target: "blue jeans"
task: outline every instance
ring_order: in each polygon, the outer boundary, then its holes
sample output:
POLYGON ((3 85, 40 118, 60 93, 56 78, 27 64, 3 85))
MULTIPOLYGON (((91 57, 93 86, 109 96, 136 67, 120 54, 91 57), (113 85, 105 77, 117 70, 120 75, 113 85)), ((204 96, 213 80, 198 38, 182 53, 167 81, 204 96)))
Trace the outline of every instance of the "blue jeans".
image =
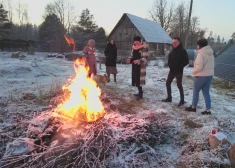
POLYGON ((211 76, 204 76, 200 77, 195 77, 194 81, 193 96, 192 105, 195 107, 197 107, 199 97, 199 93, 201 89, 202 91, 204 98, 206 106, 206 109, 209 110, 211 109, 211 103, 210 92, 209 94, 210 87, 212 80, 213 77, 211 76))

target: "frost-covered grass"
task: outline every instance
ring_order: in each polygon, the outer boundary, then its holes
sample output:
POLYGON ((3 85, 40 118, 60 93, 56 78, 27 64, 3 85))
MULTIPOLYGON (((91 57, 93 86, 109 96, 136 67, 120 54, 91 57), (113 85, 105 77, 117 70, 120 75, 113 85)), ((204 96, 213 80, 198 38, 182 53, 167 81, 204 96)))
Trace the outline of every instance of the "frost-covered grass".
MULTIPOLYGON (((78 127, 72 124, 69 129, 64 127, 67 124, 60 121, 62 133, 58 131, 48 146, 39 146, 44 149, 39 152, 34 151, 26 155, 12 158, 14 160, 25 158, 26 163, 21 165, 35 167, 49 167, 54 164, 64 167, 71 164, 84 165, 92 167, 148 167, 218 167, 221 165, 227 166, 229 163, 226 153, 228 146, 221 146, 217 149, 211 149, 208 144, 208 136, 211 130, 218 127, 228 138, 231 143, 235 143, 235 121, 234 88, 227 88, 222 85, 220 79, 214 78, 211 90, 212 106, 212 116, 203 116, 199 113, 205 109, 204 98, 200 94, 198 110, 197 113, 188 113, 182 108, 177 107, 179 100, 179 93, 175 81, 172 83, 173 103, 162 103, 160 100, 166 97, 165 80, 168 73, 168 69, 161 66, 149 66, 147 69, 147 84, 143 87, 144 93, 144 99, 137 102, 132 94, 137 92, 137 88, 131 87, 131 65, 118 65, 117 83, 113 82, 113 77, 111 74, 111 82, 104 87, 102 85, 102 99, 107 111, 106 116, 101 120, 92 124, 84 124, 78 127), (185 122, 190 120, 200 125, 200 127, 192 128, 185 125, 185 122)), ((60 101, 61 87, 69 77, 74 75, 73 63, 59 58, 47 58, 45 53, 37 53, 33 56, 26 55, 24 60, 10 58, 10 53, 5 52, 0 54, 0 73, 1 77, 0 84, 0 147, 1 157, 3 156, 7 143, 12 141, 19 137, 27 137, 27 133, 33 120, 47 111, 52 111, 60 101)), ((192 99, 193 78, 191 75, 192 68, 185 68, 183 83, 187 103, 185 106, 189 105, 192 99)), ((105 74, 105 66, 102 64, 102 69, 97 71, 101 74, 105 74)), ((55 120, 59 120, 57 116, 55 120)))

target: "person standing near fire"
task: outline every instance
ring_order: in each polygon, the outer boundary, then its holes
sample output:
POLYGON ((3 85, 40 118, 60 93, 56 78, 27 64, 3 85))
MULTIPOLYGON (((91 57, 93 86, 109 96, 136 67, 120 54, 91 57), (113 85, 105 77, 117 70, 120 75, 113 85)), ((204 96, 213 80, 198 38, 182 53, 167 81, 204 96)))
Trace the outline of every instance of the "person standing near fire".
POLYGON ((202 90, 206 106, 206 110, 200 113, 203 115, 210 115, 211 113, 210 108, 211 110, 211 105, 210 88, 214 73, 215 62, 214 61, 214 56, 212 48, 208 45, 208 41, 205 39, 200 39, 197 43, 197 55, 194 63, 193 72, 194 79, 193 96, 192 105, 184 109, 187 111, 192 112, 196 112, 199 96, 200 91, 202 90))
POLYGON ((117 49, 115 43, 113 39, 111 39, 108 43, 106 47, 104 52, 106 59, 105 66, 106 64, 106 72, 108 76, 108 83, 110 80, 110 74, 113 74, 114 76, 114 82, 116 82, 116 78, 117 70, 116 66, 117 54, 117 49))
POLYGON ((133 40, 132 53, 131 57, 128 59, 127 60, 127 64, 132 64, 132 86, 136 86, 138 89, 138 94, 134 94, 137 98, 137 100, 139 100, 143 98, 143 93, 142 86, 145 85, 146 69, 147 63, 149 56, 148 45, 144 42, 143 44, 142 42, 142 38, 139 36, 135 36, 133 40))
POLYGON ((185 66, 188 65, 189 61, 188 56, 186 51, 183 47, 181 43, 180 38, 176 37, 174 39, 173 37, 172 44, 173 48, 169 54, 168 57, 168 65, 170 70, 166 81, 167 94, 167 98, 162 100, 162 102, 172 102, 171 88, 171 84, 174 78, 176 78, 177 84, 180 94, 180 101, 178 105, 179 106, 180 106, 184 105, 185 101, 184 100, 184 93, 182 84, 183 72, 185 66))
POLYGON ((91 77, 91 75, 95 76, 97 74, 96 59, 95 54, 96 50, 95 45, 95 41, 92 39, 91 38, 88 42, 87 46, 84 47, 83 52, 84 55, 86 59, 86 64, 89 68, 88 77, 91 77))

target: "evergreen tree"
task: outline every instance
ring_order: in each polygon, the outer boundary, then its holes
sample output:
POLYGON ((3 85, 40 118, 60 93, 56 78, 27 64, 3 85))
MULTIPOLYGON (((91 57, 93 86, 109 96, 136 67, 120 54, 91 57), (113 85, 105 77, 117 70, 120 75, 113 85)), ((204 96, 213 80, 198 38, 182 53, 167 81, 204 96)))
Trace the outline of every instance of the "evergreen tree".
POLYGON ((217 40, 217 44, 220 44, 221 42, 220 36, 218 34, 217 40))
POLYGON ((38 39, 38 27, 35 25, 30 24, 32 23, 29 23, 21 25, 16 24, 12 24, 11 28, 11 32, 7 37, 7 38, 15 40, 16 39, 28 40, 32 40, 37 41, 38 39))
POLYGON ((45 21, 40 25, 39 30, 39 39, 43 41, 52 42, 57 42, 64 36, 65 32, 65 30, 60 21, 58 17, 54 14, 49 14, 45 19, 45 21))
POLYGON ((7 11, 4 9, 2 4, 0 4, 0 38, 5 38, 10 32, 11 28, 11 24, 8 19, 8 11, 7 11))
POLYGON ((90 11, 86 8, 87 9, 83 10, 80 16, 80 20, 78 22, 79 26, 84 30, 88 31, 88 32, 92 31, 91 32, 95 30, 98 26, 96 24, 94 20, 94 18, 92 14, 90 14, 90 11))
POLYGON ((105 30, 101 27, 94 33, 94 39, 96 42, 96 46, 99 48, 104 48, 106 46, 106 42, 107 38, 105 34, 105 30))
POLYGON ((233 40, 235 40, 235 32, 234 32, 231 37, 232 37, 233 40))
POLYGON ((48 14, 50 15, 46 16, 45 21, 40 25, 39 30, 39 39, 42 41, 47 42, 52 45, 57 45, 59 50, 62 52, 64 51, 66 43, 64 38, 65 30, 65 29, 59 19, 55 14, 48 14))

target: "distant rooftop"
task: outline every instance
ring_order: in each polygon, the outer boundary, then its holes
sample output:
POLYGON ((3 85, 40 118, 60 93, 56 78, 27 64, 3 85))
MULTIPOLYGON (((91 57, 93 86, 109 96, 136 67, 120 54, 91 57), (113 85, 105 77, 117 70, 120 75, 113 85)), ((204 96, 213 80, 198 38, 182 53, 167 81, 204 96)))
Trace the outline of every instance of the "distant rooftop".
POLYGON ((232 41, 230 41, 230 42, 217 57, 215 60, 215 76, 226 80, 235 82, 235 43, 232 41))
MULTIPOLYGON (((122 17, 118 23, 121 21, 124 16, 127 16, 146 41, 146 42, 159 43, 165 43, 170 44, 172 43, 172 39, 171 38, 167 33, 161 26, 160 24, 154 21, 148 20, 149 19, 144 19, 140 17, 131 14, 125 13, 124 13, 122 17)), ((110 34, 112 34, 112 33, 117 26, 119 24, 117 24, 113 30, 112 30, 110 34)))
POLYGON ((144 19, 140 17, 130 14, 126 14, 131 21, 136 27, 144 38, 145 38, 146 42, 163 43, 167 43, 171 44, 172 43, 172 39, 171 38, 161 26, 160 24, 154 21, 148 20, 149 19, 144 19))

